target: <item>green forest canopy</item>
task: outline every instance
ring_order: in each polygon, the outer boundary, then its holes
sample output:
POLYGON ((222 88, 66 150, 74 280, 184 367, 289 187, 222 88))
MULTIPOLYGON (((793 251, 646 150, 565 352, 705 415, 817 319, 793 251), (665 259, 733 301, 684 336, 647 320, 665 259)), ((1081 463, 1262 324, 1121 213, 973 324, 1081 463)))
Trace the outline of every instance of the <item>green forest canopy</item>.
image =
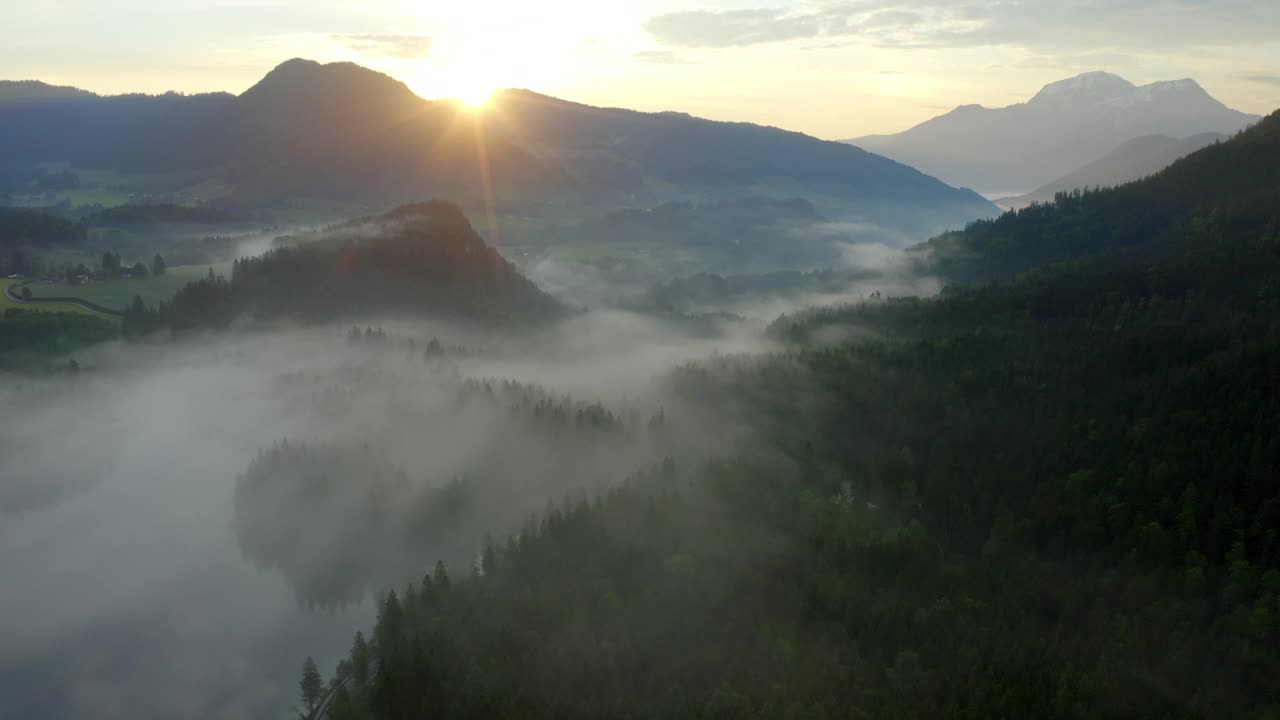
POLYGON ((486 548, 479 569, 437 567, 418 583, 382 597, 378 622, 337 668, 328 712, 334 718, 464 717, 985 718, 1277 717, 1280 709, 1280 437, 1280 233, 1277 229, 1280 114, 1237 138, 1202 151, 1152 179, 1114 190, 1067 197, 934 241, 967 251, 966 269, 990 261, 1019 273, 1012 286, 952 290, 944 296, 823 309, 778 321, 772 331, 792 349, 763 357, 728 357, 680 369, 668 381, 686 397, 748 420, 760 442, 708 463, 662 463, 603 496, 550 509, 525 532, 486 548), (816 344, 825 326, 874 328, 880 339, 833 347, 816 344), (1197 178, 1214 167, 1233 174, 1210 193, 1197 178))

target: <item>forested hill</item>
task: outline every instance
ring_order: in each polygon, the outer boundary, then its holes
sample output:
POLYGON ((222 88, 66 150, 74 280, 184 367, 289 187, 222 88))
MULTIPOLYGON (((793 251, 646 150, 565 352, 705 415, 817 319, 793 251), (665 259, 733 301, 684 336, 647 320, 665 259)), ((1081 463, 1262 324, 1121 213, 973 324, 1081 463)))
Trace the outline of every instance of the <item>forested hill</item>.
POLYGON ((1036 202, 1051 202, 1058 193, 1078 189, 1114 187, 1152 175, 1171 165, 1176 160, 1211 144, 1228 139, 1228 135, 1217 133, 1202 133, 1186 138, 1176 138, 1163 135, 1152 135, 1135 138, 1118 146, 1110 152, 1025 195, 1002 198, 998 204, 1009 209, 1021 208, 1036 202))
POLYGON ((372 314, 405 314, 490 323, 529 321, 551 317, 560 311, 560 305, 523 276, 477 234, 459 208, 443 202, 433 201, 401 207, 378 217, 354 221, 311 235, 292 238, 292 242, 258 257, 236 260, 230 279, 214 275, 186 286, 157 311, 145 311, 136 304, 126 313, 125 328, 130 335, 164 325, 174 330, 224 327, 239 317, 284 318, 302 321, 319 321, 372 314))
POLYGON ((0 248, 13 248, 25 246, 45 246, 83 242, 85 238, 84 227, 64 218, 31 209, 0 207, 0 248))
MULTIPOLYGON (((1240 138, 1197 154, 1150 181, 1017 215, 992 225, 1018 227, 1022 244, 1041 238, 1075 260, 1026 273, 1017 284, 961 288, 934 299, 880 300, 780 319, 773 330, 790 350, 766 356, 722 357, 680 369, 669 380, 680 398, 752 429, 753 441, 709 462, 664 462, 603 497, 550 509, 519 535, 485 548, 480 568, 438 568, 405 590, 384 596, 372 635, 359 636, 334 675, 331 718, 485 717, 554 718, 1267 718, 1280 708, 1280 438, 1280 226, 1276 222, 1275 116, 1240 138), (1104 242, 1107 222, 1125 243, 1104 242)), ((994 242, 983 251, 1032 263, 1034 256, 994 242)), ((424 551, 418 566, 427 570, 437 559, 424 551)))
POLYGON ((1226 142, 1211 145, 1183 158, 1156 175, 1120 187, 1092 192, 1059 194, 1054 202, 1009 212, 993 220, 978 220, 961 231, 945 233, 929 241, 938 272, 951 281, 1008 281, 1019 273, 1048 262, 1066 260, 1101 252, 1150 248, 1186 235, 1237 236, 1280 224, 1280 112, 1276 112, 1226 142))

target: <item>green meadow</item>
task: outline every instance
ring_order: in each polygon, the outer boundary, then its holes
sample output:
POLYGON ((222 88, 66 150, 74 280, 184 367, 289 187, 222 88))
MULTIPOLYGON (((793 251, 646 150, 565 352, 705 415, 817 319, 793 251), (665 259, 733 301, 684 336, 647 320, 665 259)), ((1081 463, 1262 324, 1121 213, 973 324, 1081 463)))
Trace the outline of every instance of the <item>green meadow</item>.
POLYGON ((29 286, 34 297, 75 297, 107 307, 123 310, 136 296, 140 296, 145 304, 152 306, 169 299, 184 285, 206 275, 211 267, 217 272, 224 273, 228 271, 227 263, 212 265, 193 265, 170 267, 163 275, 140 278, 127 278, 111 280, 94 280, 80 285, 61 283, 34 282, 29 286))
MULTIPOLYGON (((16 287, 26 281, 5 278, 0 280, 0 315, 11 308, 31 310, 42 312, 74 312, 102 316, 100 314, 70 303, 26 303, 13 300, 9 297, 7 291, 9 287, 14 287, 14 293, 20 292, 16 287)), ((33 297, 37 294, 33 290, 33 297)))

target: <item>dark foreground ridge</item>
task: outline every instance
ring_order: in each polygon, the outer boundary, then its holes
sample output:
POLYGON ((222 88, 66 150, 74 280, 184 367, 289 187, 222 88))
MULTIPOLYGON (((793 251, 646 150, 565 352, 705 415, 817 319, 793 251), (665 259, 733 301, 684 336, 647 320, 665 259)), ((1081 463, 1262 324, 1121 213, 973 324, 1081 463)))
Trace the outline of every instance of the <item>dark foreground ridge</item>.
POLYGON ((722 358, 681 369, 670 380, 683 398, 731 413, 754 429, 756 441, 710 462, 666 462, 597 497, 550 508, 517 535, 485 546, 480 563, 453 580, 441 566, 417 583, 383 596, 375 629, 338 665, 330 717, 708 718, 961 717, 1130 718, 1269 717, 1280 709, 1280 460, 1274 419, 1280 416, 1280 114, 1233 140, 1204 149, 1149 181, 1007 216, 947 243, 981 238, 974 251, 1024 261, 1065 256, 1071 260, 1020 274, 1012 285, 954 289, 940 298, 878 301, 780 319, 772 330, 790 351, 765 357, 722 358), (833 332, 853 326, 876 340, 829 345, 833 332), (1090 234, 1095 224, 1116 223, 1116 234, 1090 234), (1125 223, 1128 218, 1151 218, 1146 233, 1125 223))

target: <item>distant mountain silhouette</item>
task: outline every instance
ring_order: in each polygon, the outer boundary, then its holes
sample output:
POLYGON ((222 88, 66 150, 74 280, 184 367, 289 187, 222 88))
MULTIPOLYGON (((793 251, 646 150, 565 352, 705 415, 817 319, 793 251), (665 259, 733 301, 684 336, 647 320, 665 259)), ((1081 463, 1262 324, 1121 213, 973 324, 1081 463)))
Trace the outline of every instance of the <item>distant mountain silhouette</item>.
POLYGON ((1005 208, 1012 209, 1024 207, 1034 202, 1051 202, 1057 193, 1080 189, 1111 187, 1134 181, 1155 173, 1170 165, 1176 160, 1212 143, 1224 140, 1228 136, 1217 133, 1202 133, 1188 138, 1173 138, 1163 135, 1144 136, 1125 142, 1109 153, 1028 194, 1001 199, 996 203, 1005 208))
POLYGON ((33 80, 15 81, 0 80, 0 103, 13 101, 52 100, 81 99, 97 97, 94 93, 69 86, 56 86, 33 80))
POLYGON ((1136 137, 1159 134, 1180 138, 1207 132, 1233 134, 1260 118, 1230 109, 1209 95, 1195 80, 1186 79, 1136 86, 1121 77, 1103 72, 1091 72, 1044 86, 1030 101, 1001 108, 965 105, 897 134, 864 136, 847 142, 904 162, 954 185, 974 188, 985 193, 1025 192, 1054 180, 1136 137))
POLYGON ((956 190, 900 163, 866 152, 849 153, 843 144, 820 141, 807 135, 752 124, 709 121, 680 113, 647 113, 582 105, 521 90, 502 92, 491 101, 501 127, 560 161, 588 192, 623 193, 652 201, 683 199, 688 192, 729 199, 750 192, 754 187, 775 184, 786 189, 789 196, 816 194, 839 198, 845 207, 818 206, 829 214, 857 213, 879 224, 918 230, 939 225, 954 225, 989 213, 989 209, 973 192, 956 190), (677 188, 672 197, 652 197, 654 183, 677 188), (914 220, 909 216, 916 210, 922 214, 914 220))
POLYGON ((241 196, 257 200, 322 196, 391 204, 433 195, 472 204, 491 194, 501 207, 523 207, 570 200, 618 206, 651 204, 691 196, 714 199, 773 194, 810 195, 824 203, 823 209, 901 230, 927 232, 995 213, 997 209, 970 191, 957 190, 902 164, 844 145, 768 127, 703 120, 676 113, 648 113, 592 107, 518 90, 502 92, 480 113, 452 101, 425 101, 392 77, 349 63, 322 64, 296 59, 281 64, 239 97, 226 94, 98 97, 92 94, 46 97, 38 93, 5 109, 0 123, 0 164, 64 160, 76 165, 136 171, 187 171, 232 182, 241 196))

